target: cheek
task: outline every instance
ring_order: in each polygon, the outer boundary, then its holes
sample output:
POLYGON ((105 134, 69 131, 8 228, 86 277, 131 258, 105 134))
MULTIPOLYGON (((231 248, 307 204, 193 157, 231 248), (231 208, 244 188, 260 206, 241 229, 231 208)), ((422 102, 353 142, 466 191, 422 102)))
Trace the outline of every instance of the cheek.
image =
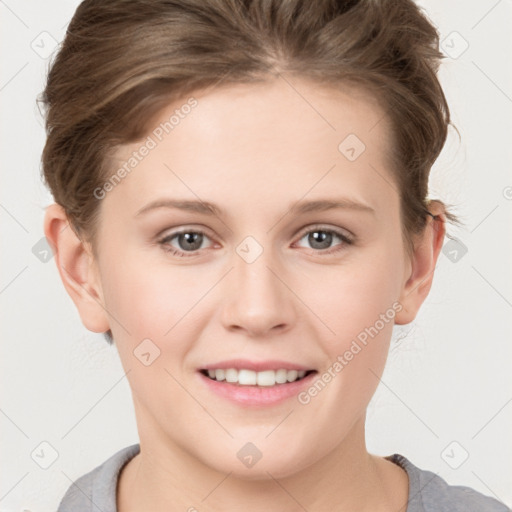
POLYGON ((401 308, 397 300, 397 286, 389 272, 384 274, 381 269, 370 265, 360 271, 340 272, 336 278, 332 277, 330 283, 324 287, 324 293, 317 292, 314 298, 322 320, 334 333, 330 332, 320 324, 317 330, 319 342, 326 357, 325 366, 320 370, 317 378, 307 390, 298 397, 298 402, 304 406, 306 411, 320 423, 329 422, 335 432, 348 432, 355 421, 363 415, 377 387, 386 362, 396 313, 401 308))
MULTIPOLYGON (((209 287, 199 279, 191 279, 193 271, 191 266, 186 269, 178 266, 149 264, 141 257, 130 257, 126 254, 121 264, 104 268, 103 288, 106 308, 111 316, 111 328, 121 360, 128 377, 132 391, 139 405, 154 410, 162 409, 161 404, 162 396, 173 397, 173 403, 180 403, 183 392, 172 376, 180 380, 180 367, 192 345, 191 341, 194 337, 194 311, 201 309, 193 307, 209 287)), ((162 413, 167 416, 168 412, 163 408, 162 413)))
POLYGON ((387 328, 389 323, 391 328, 393 322, 388 318, 385 326, 381 325, 380 319, 382 314, 387 314, 393 321, 395 312, 393 305, 399 297, 400 285, 400 263, 393 257, 386 257, 381 254, 381 260, 377 257, 362 259, 355 264, 350 264, 327 268, 320 273, 303 282, 301 296, 308 297, 308 304, 313 312, 321 319, 326 326, 324 339, 329 340, 329 330, 332 341, 331 346, 336 349, 342 349, 346 343, 355 338, 366 329, 376 325, 386 334, 391 335, 387 328))
MULTIPOLYGON (((108 311, 135 337, 144 337, 162 339, 180 319, 185 317, 207 288, 208 281, 202 280, 199 272, 192 267, 160 264, 156 265, 152 262, 145 261, 143 257, 127 257, 123 258, 122 265, 112 265, 105 269, 103 279, 105 304, 108 311)), ((126 332, 120 332, 125 337, 126 332)))
POLYGON ((403 308, 399 301, 404 262, 399 251, 382 245, 348 268, 332 275, 332 281, 326 287, 324 298, 319 294, 317 300, 323 300, 322 310, 325 314, 324 320, 336 334, 330 337, 324 336, 324 350, 328 354, 330 363, 325 380, 332 380, 332 400, 342 399, 346 410, 363 411, 376 389, 386 362, 396 314, 403 308))
MULTIPOLYGON (((144 252, 140 251, 130 257, 126 252, 121 263, 105 267, 102 278, 105 304, 111 318, 111 328, 125 371, 132 370, 129 377, 134 393, 150 400, 154 393, 154 386, 168 393, 180 392, 179 387, 166 371, 177 376, 186 370, 187 353, 194 348, 194 343, 200 336, 205 323, 215 311, 207 294, 219 279, 209 266, 183 265, 170 264, 163 258, 157 262, 144 260, 144 252), (149 367, 144 365, 144 358, 151 360, 149 367), (211 308, 206 312, 205 307, 211 308)), ((107 262, 116 260, 105 258, 107 262)))
MULTIPOLYGON (((303 289, 303 295, 310 297, 312 308, 328 329, 317 321, 319 337, 323 350, 327 357, 326 366, 318 377, 328 382, 327 386, 332 391, 322 395, 325 401, 333 400, 332 407, 337 408, 336 401, 342 396, 346 411, 361 412, 375 391, 387 358, 395 317, 401 307, 398 301, 399 296, 402 261, 394 250, 386 251, 385 247, 380 247, 358 259, 336 269, 332 267, 325 271, 324 275, 311 276, 311 283, 303 289)), ((309 397, 305 396, 303 400, 307 401, 309 397)), ((323 389, 319 383, 318 388, 323 389)))

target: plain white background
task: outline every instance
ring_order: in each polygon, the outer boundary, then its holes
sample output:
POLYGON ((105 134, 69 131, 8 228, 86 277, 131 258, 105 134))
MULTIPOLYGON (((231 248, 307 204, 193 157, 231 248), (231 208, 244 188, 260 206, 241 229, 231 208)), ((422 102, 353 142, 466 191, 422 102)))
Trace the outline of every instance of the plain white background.
MULTIPOLYGON (((433 288, 414 324, 396 330, 386 370, 368 412, 367 433, 369 451, 382 455, 400 452, 421 468, 436 472, 450 483, 466 485, 512 505, 512 349, 511 223, 512 202, 511 147, 512 123, 512 71, 510 67, 512 2, 508 0, 425 0, 420 2, 439 29, 447 57, 440 74, 462 142, 453 133, 433 170, 430 195, 455 205, 466 227, 448 230, 461 242, 445 248, 437 267, 433 288)), ((1 380, 0 425, 2 430, 0 500, 0 511, 48 511, 57 509, 58 502, 72 481, 100 464, 117 451, 138 441, 129 387, 114 347, 108 347, 102 336, 86 332, 61 283, 54 262, 41 245, 44 208, 52 199, 39 180, 40 157, 44 142, 43 122, 34 100, 43 88, 49 54, 61 39, 78 2, 57 0, 43 2, 0 0, 2 65, 0 73, 2 164, 2 186, 0 190, 0 218, 2 238, 2 263, 0 272, 1 338, 1 380)))

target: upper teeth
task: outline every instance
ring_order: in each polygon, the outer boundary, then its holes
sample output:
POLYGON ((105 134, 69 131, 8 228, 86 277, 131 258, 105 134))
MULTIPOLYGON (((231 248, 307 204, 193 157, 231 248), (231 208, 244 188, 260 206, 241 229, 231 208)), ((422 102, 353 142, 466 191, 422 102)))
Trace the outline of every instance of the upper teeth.
POLYGON ((275 371, 269 370, 258 372, 246 369, 242 369, 238 370, 233 368, 228 369, 214 369, 208 370, 209 377, 218 381, 225 381, 229 383, 237 383, 241 385, 248 385, 271 386, 288 382, 292 382, 305 376, 306 371, 280 369, 275 371))

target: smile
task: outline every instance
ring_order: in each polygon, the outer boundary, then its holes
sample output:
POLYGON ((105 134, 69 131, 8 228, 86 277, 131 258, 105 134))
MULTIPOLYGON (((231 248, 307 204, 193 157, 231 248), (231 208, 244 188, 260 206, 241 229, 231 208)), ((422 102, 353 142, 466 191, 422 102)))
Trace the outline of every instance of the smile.
POLYGON ((277 405, 296 396, 310 385, 318 371, 310 367, 282 360, 255 361, 246 359, 232 359, 228 361, 219 361, 199 367, 197 374, 208 392, 237 406, 253 408, 264 408, 277 405))
POLYGON ((295 382, 302 379, 306 376, 315 371, 281 369, 273 370, 256 371, 248 369, 242 369, 229 368, 225 369, 202 369, 201 373, 213 380, 220 382, 224 382, 233 384, 237 384, 241 386, 257 386, 268 387, 295 382))

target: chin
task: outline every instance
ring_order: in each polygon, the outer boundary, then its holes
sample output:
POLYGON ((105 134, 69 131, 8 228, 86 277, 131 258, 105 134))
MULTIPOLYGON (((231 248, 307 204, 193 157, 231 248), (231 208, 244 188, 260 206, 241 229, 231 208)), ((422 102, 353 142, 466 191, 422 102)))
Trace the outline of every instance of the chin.
POLYGON ((282 444, 271 448, 269 447, 258 452, 254 445, 247 443, 242 448, 237 450, 235 457, 226 458, 213 456, 213 459, 203 462, 216 471, 226 474, 230 473, 232 477, 242 480, 253 481, 285 478, 293 475, 303 470, 315 462, 315 460, 306 460, 303 453, 296 453, 295 455, 282 444))

